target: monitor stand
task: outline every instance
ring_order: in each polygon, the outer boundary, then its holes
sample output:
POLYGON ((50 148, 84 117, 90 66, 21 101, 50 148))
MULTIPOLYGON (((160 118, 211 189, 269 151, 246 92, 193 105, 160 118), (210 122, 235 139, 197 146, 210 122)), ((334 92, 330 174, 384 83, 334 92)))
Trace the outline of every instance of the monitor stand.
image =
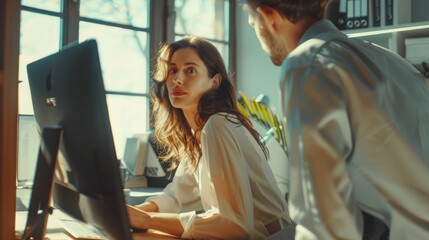
POLYGON ((27 222, 21 238, 22 240, 33 239, 43 239, 46 231, 46 227, 49 214, 52 214, 53 209, 50 205, 50 201, 53 178, 55 170, 58 151, 61 137, 63 130, 60 126, 54 126, 53 127, 43 128, 36 168, 34 179, 34 183, 31 196, 27 218, 27 222))

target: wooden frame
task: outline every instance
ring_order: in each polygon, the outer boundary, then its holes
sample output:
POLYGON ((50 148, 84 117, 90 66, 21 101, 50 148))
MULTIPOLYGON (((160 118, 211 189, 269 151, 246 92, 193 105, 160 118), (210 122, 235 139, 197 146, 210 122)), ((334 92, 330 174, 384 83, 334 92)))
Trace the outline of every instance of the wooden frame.
MULTIPOLYGON (((1 0, 0 3, 0 131, 1 135, 0 140, 0 228, 0 239, 15 239, 16 188, 17 160, 17 127, 18 105, 18 82, 20 22, 21 2, 16 0, 1 0)), ((151 50, 150 57, 153 70, 155 56, 160 42, 171 41, 174 33, 172 24, 174 15, 170 14, 174 5, 174 0, 151 0, 151 11, 157 14, 152 15, 151 20, 154 28, 159 29, 166 29, 163 31, 151 31, 151 50)), ((235 73, 235 44, 236 6, 235 1, 231 0, 230 3, 230 42, 230 70, 235 73)), ((70 28, 64 28, 63 45, 78 38, 78 32, 74 25, 70 28)), ((65 12, 75 12, 76 5, 74 0, 66 0, 65 12)), ((70 18, 65 21, 69 22, 77 22, 76 16, 70 14, 70 18)))
POLYGON ((17 127, 18 93, 18 70, 20 10, 20 1, 12 0, 2 0, 0 3, 0 34, 1 38, 0 45, 0 104, 0 130, 1 134, 0 143, 0 230, 0 239, 15 239, 15 219, 16 197, 16 177, 17 155, 17 127))

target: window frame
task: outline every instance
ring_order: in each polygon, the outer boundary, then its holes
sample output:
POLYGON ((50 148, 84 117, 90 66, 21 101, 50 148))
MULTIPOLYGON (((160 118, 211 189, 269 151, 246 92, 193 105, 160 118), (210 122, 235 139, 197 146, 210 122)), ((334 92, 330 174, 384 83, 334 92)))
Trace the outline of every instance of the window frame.
MULTIPOLYGON (((21 11, 26 11, 44 14, 52 16, 60 17, 61 21, 60 38, 60 49, 69 44, 79 40, 79 21, 81 20, 93 23, 97 23, 109 26, 133 30, 143 31, 147 30, 149 37, 149 73, 154 70, 156 63, 156 56, 160 43, 165 42, 173 42, 175 34, 174 28, 175 24, 175 15, 174 0, 149 0, 149 28, 145 29, 128 25, 111 23, 106 21, 81 17, 78 14, 81 0, 61 0, 61 12, 55 12, 21 5, 21 11)), ((235 75, 236 71, 236 1, 232 0, 221 0, 228 1, 229 7, 229 38, 228 45, 229 51, 228 61, 229 63, 228 70, 231 75, 235 75)), ((139 94, 126 92, 106 91, 106 94, 149 97, 149 93, 139 94)), ((233 85, 236 86, 236 79, 231 78, 233 85)), ((147 82, 150 86, 150 75, 147 82)), ((227 41, 217 41, 224 43, 227 41)), ((151 116, 149 113, 149 120, 151 116)))
MULTIPOLYGON (((104 25, 105 26, 117 27, 128 30, 135 30, 141 32, 146 32, 148 35, 148 42, 149 54, 147 59, 149 64, 148 69, 149 73, 154 72, 156 64, 156 57, 160 43, 175 41, 175 0, 148 0, 148 18, 148 26, 144 28, 120 23, 79 16, 80 0, 59 0, 60 6, 59 10, 46 10, 19 4, 20 8, 20 14, 24 11, 56 17, 60 18, 59 44, 58 49, 62 49, 66 45, 79 41, 79 29, 80 21, 104 25)), ((216 0, 221 1, 228 2, 229 12, 224 14, 228 14, 229 24, 228 31, 229 37, 228 41, 219 41, 208 39, 215 42, 227 43, 228 47, 228 69, 231 75, 231 81, 235 87, 236 81, 233 77, 236 71, 236 54, 235 50, 236 42, 236 9, 237 3, 233 0, 216 0)), ((150 96, 149 91, 152 77, 148 74, 146 79, 147 91, 143 93, 136 93, 124 91, 117 91, 105 90, 106 95, 123 96, 121 97, 131 96, 144 97, 149 101, 146 119, 152 119, 151 112, 152 105, 149 100, 150 96)), ((145 129, 151 129, 149 120, 145 129)))

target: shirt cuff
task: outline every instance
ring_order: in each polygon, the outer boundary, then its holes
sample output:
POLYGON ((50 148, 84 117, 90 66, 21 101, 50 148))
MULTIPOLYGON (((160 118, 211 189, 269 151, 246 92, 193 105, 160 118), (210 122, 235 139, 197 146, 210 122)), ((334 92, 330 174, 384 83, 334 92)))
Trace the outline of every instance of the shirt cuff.
POLYGON ((196 217, 196 212, 194 211, 190 212, 180 213, 179 215, 179 219, 184 230, 182 235, 181 238, 187 239, 191 239, 192 237, 191 233, 194 225, 195 215, 196 217))
POLYGON ((158 209, 158 212, 172 212, 170 206, 172 204, 168 202, 165 198, 161 197, 157 196, 153 196, 149 197, 144 201, 147 202, 153 202, 157 205, 158 209))

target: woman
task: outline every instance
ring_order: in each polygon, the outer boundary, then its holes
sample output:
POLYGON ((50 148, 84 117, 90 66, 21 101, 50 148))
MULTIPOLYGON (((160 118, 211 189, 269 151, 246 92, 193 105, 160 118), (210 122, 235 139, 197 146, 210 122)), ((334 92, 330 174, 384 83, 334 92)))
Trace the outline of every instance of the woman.
POLYGON ((128 208, 131 225, 138 228, 155 229, 185 238, 204 239, 260 239, 280 230, 290 222, 285 201, 280 192, 266 159, 267 152, 265 146, 259 141, 259 134, 253 129, 249 120, 240 113, 236 105, 236 97, 221 56, 215 47, 209 42, 201 38, 191 37, 163 46, 158 53, 158 60, 151 92, 155 132, 159 144, 164 145, 165 153, 163 158, 171 161, 173 167, 177 166, 175 177, 161 195, 148 198, 144 204, 128 208))

